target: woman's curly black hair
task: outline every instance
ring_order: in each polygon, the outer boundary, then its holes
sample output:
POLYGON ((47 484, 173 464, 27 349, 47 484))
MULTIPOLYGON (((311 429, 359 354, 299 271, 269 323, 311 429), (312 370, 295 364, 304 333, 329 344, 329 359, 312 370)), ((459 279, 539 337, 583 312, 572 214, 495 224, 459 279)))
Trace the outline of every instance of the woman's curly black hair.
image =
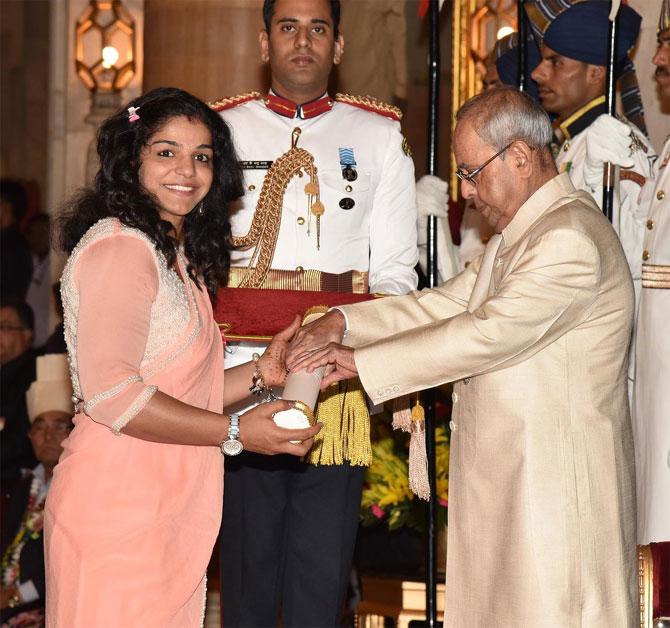
POLYGON ((188 274, 199 286, 197 277, 201 276, 210 295, 214 297, 219 287, 226 284, 230 264, 231 230, 228 214, 229 203, 243 195, 242 172, 234 150, 230 132, 222 118, 204 103, 185 91, 175 88, 157 88, 133 100, 103 123, 97 134, 97 150, 101 165, 92 187, 81 191, 68 202, 60 218, 60 245, 69 254, 90 227, 102 218, 113 216, 126 225, 141 230, 151 239, 170 265, 175 264, 177 243, 172 225, 159 217, 157 200, 143 188, 139 181, 140 155, 152 136, 173 118, 183 116, 192 121, 202 122, 211 132, 213 151, 213 178, 211 188, 203 200, 202 211, 191 211, 185 218, 183 230, 184 251, 189 261, 188 274), (128 107, 138 108, 139 120, 129 121, 128 107))

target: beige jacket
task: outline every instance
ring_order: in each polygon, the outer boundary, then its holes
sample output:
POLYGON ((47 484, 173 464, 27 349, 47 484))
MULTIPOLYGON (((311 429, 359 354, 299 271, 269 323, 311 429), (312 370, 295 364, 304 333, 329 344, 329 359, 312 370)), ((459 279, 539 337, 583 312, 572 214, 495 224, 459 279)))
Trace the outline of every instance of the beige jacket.
POLYGON ((544 184, 521 208, 505 230, 491 239, 483 256, 440 288, 342 308, 348 320, 348 343, 356 347, 355 360, 366 391, 377 402, 454 380, 445 627, 475 627, 620 628, 637 625, 634 461, 626 385, 627 351, 633 318, 634 296, 630 272, 619 239, 589 195, 576 191, 565 173, 544 184))

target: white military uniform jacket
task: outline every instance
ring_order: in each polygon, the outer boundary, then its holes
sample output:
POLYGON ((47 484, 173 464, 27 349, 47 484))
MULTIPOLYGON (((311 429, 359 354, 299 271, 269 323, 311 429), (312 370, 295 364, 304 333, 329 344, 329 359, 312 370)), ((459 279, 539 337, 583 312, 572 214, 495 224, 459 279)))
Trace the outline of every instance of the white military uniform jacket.
POLYGON ((639 627, 635 531, 634 455, 626 389, 627 350, 634 312, 634 295, 630 273, 618 238, 588 194, 575 190, 565 173, 547 182, 523 205, 501 235, 493 235, 484 254, 472 262, 465 271, 438 288, 341 308, 348 320, 347 344, 356 347, 354 356, 361 381, 375 403, 447 382, 455 381, 449 484, 449 514, 445 626, 452 628, 613 628, 639 627))
MULTIPOLYGON (((285 194, 278 239, 272 262, 272 269, 312 269, 338 274, 353 270, 369 272, 369 291, 393 294, 404 294, 417 287, 417 277, 414 268, 418 260, 414 166, 397 121, 353 105, 335 101, 329 110, 308 119, 285 117, 268 108, 264 99, 253 99, 221 112, 223 119, 230 125, 238 158, 243 162, 245 193, 241 209, 231 216, 233 235, 240 236, 248 233, 267 169, 272 161, 290 149, 293 128, 299 127, 301 131, 297 146, 313 154, 320 183, 321 201, 326 208, 321 220, 320 248, 317 250, 316 223, 313 215, 310 220, 304 187, 307 178, 293 177, 285 194), (352 149, 357 177, 353 182, 344 178, 339 149, 352 149)), ((232 252, 232 266, 247 266, 253 253, 252 249, 232 252)), ((244 360, 227 357, 229 366, 244 360)))
POLYGON ((642 256, 642 289, 637 322, 635 390, 634 397, 634 431, 636 451, 638 518, 638 543, 647 544, 651 542, 670 541, 670 279, 670 137, 655 167, 655 176, 643 189, 640 207, 648 213, 642 256))
MULTIPOLYGON (((645 234, 646 212, 639 206, 639 195, 646 180, 652 176, 652 169, 655 157, 655 151, 649 141, 639 129, 628 120, 622 119, 631 129, 633 140, 631 157, 634 162, 633 168, 619 169, 618 194, 615 188, 613 215, 613 226, 620 238, 633 278, 637 298, 640 290, 642 243, 645 234)), ((560 127, 568 138, 563 141, 555 161, 560 172, 568 172, 575 187, 590 192, 602 210, 603 185, 595 187, 587 184, 584 174, 586 158, 586 128, 600 115, 606 112, 605 105, 601 104, 586 111, 580 116, 569 119, 566 124, 560 127)))

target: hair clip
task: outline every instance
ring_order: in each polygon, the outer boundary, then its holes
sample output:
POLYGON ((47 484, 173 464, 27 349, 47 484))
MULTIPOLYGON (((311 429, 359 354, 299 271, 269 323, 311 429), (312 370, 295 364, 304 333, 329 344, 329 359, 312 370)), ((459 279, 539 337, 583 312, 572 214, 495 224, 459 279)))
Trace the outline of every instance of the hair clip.
POLYGON ((139 114, 138 116, 137 111, 141 108, 139 107, 129 107, 128 110, 129 118, 129 122, 134 122, 140 119, 139 114))

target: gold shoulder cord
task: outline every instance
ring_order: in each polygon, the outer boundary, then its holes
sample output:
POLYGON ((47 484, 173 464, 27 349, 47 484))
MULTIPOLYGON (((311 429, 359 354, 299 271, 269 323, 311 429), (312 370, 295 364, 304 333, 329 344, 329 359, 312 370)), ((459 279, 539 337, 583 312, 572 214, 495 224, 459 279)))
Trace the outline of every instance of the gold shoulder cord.
POLYGON ((293 130, 291 149, 274 161, 266 174, 249 231, 245 236, 233 237, 233 245, 243 250, 256 247, 249 263, 249 270, 238 286, 245 288, 260 288, 270 269, 278 237, 284 196, 290 180, 296 175, 302 177, 303 172, 309 176, 309 181, 305 186, 305 193, 308 198, 308 208, 310 213, 316 216, 317 226, 317 249, 320 249, 320 218, 326 209, 320 201, 319 183, 313 157, 307 150, 296 147, 301 131, 298 127, 293 130))
POLYGON ((230 97, 228 97, 207 103, 210 108, 216 111, 224 110, 241 103, 251 100, 258 100, 261 96, 260 92, 256 91, 252 91, 246 93, 230 97))
POLYGON ((370 96, 360 96, 341 93, 337 93, 335 97, 335 101, 361 107, 365 109, 372 110, 383 115, 387 114, 401 120, 403 116, 402 111, 397 107, 389 104, 370 96))

